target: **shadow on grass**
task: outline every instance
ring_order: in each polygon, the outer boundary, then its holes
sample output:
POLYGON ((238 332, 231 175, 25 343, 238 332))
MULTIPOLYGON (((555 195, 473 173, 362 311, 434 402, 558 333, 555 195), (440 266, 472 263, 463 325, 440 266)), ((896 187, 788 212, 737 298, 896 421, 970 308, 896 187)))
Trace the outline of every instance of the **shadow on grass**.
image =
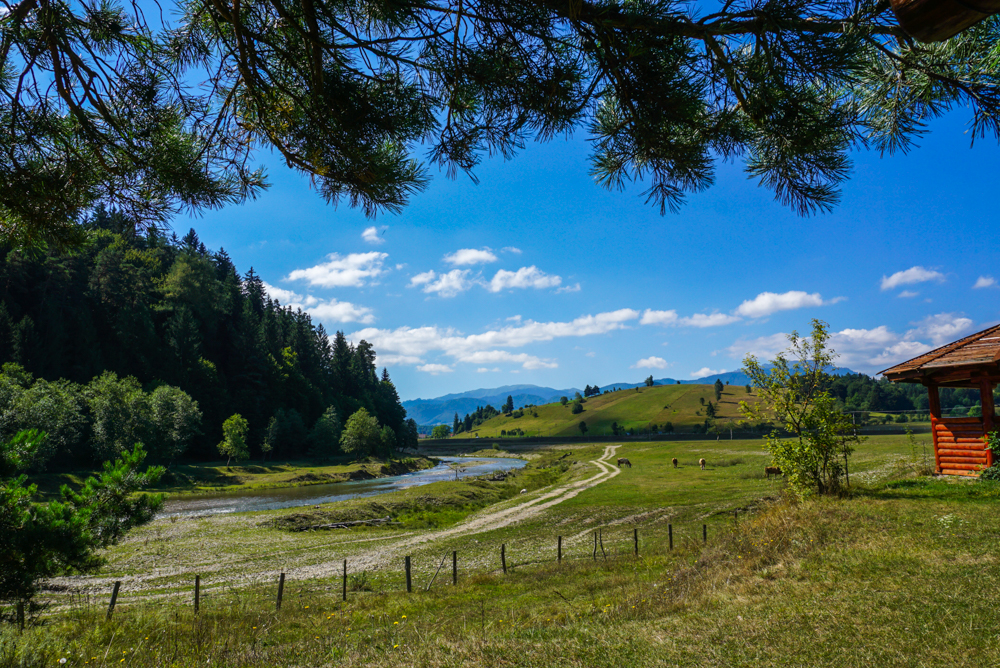
POLYGON ((858 488, 853 492, 856 497, 879 499, 931 499, 955 501, 983 501, 1000 499, 1000 483, 991 481, 965 480, 924 477, 889 481, 875 486, 858 488))

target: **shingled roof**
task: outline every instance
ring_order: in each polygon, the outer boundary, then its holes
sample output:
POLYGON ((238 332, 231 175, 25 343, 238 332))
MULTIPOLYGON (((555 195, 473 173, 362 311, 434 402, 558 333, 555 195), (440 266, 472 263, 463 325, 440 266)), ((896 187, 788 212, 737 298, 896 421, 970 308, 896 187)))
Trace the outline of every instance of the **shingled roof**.
POLYGON ((939 379, 945 382, 956 383, 971 379, 972 374, 985 372, 989 375, 1000 375, 1000 324, 926 353, 881 372, 882 375, 895 382, 916 382, 933 381, 939 379))

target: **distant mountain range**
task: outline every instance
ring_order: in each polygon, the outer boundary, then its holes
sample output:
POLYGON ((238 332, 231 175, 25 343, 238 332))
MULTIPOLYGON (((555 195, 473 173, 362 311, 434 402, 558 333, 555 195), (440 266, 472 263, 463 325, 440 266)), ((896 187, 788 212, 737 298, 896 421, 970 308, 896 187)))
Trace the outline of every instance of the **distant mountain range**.
MULTIPOLYGON (((402 402, 408 417, 412 418, 420 425, 451 424, 456 412, 462 417, 480 407, 488 404, 498 409, 510 395, 516 407, 530 404, 541 405, 557 401, 563 396, 571 397, 577 392, 584 393, 582 388, 558 389, 527 384, 489 388, 484 388, 427 399, 416 399, 402 402)), ((714 384, 717 379, 725 384, 746 385, 751 381, 741 371, 732 371, 690 380, 679 380, 670 378, 654 379, 654 385, 685 384, 714 384)), ((600 387, 601 391, 643 386, 644 382, 634 383, 611 383, 600 387)), ((839 367, 834 373, 838 375, 853 374, 858 372, 839 367)))

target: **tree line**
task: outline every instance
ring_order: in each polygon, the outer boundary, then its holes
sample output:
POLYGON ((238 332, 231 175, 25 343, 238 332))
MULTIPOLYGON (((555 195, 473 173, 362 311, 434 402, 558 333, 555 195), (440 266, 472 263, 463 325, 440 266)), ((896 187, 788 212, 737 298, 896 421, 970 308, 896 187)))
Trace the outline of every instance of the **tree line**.
POLYGON ((342 427, 361 408, 378 423, 380 444, 369 444, 354 453, 360 456, 386 451, 382 443, 391 434, 392 447, 416 447, 416 426, 407 416, 387 371, 377 374, 374 348, 364 340, 352 345, 340 331, 331 336, 307 314, 271 299, 253 268, 241 275, 225 251, 209 251, 193 229, 182 238, 152 229, 140 234, 126 217, 100 207, 85 223, 86 243, 69 251, 31 252, 0 248, 0 363, 6 364, 0 383, 0 437, 8 438, 27 426, 46 430, 47 435, 34 458, 67 467, 92 464, 119 454, 141 440, 154 458, 165 462, 183 454, 198 459, 217 458, 223 422, 237 413, 247 420, 245 443, 248 456, 298 457, 310 454, 331 455, 341 452, 342 427))

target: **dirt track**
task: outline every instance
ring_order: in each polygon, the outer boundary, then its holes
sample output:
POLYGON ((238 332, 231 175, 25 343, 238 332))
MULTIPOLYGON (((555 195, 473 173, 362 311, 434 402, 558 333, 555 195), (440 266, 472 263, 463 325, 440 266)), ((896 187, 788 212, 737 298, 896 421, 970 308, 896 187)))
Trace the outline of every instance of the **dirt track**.
MULTIPOLYGON (((469 536, 505 527, 538 514, 551 507, 577 496, 580 492, 597 485, 618 475, 621 470, 610 462, 621 445, 608 445, 599 459, 590 461, 600 472, 587 479, 556 486, 509 507, 477 513, 451 528, 389 539, 374 549, 351 556, 352 564, 361 569, 376 568, 389 563, 405 550, 418 545, 456 536, 469 536)), ((341 567, 340 561, 323 564, 316 564, 293 569, 289 572, 298 577, 334 576, 341 567)))

